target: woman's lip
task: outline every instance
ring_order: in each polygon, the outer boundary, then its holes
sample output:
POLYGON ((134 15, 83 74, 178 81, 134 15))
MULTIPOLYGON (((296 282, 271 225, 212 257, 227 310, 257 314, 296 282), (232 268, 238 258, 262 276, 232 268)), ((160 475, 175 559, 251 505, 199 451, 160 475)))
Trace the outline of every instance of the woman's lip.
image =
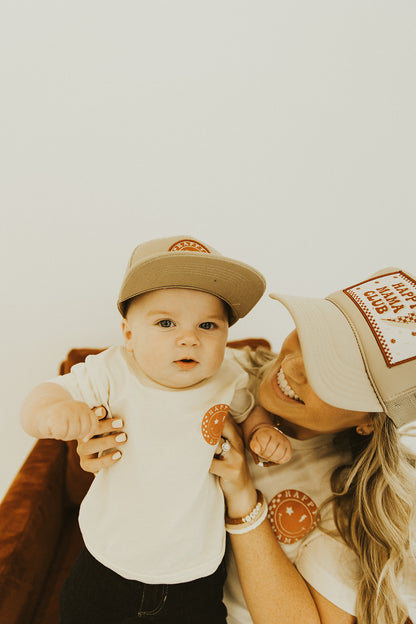
POLYGON ((184 360, 178 360, 174 361, 175 365, 182 370, 189 370, 193 368, 198 365, 198 362, 194 360, 189 359, 182 359, 184 360))

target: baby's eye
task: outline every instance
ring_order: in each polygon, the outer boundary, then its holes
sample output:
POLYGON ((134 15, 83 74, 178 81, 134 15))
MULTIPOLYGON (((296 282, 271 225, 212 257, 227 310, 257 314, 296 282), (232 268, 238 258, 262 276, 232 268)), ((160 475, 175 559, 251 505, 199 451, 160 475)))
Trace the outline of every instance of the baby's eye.
POLYGON ((161 327, 165 328, 169 328, 174 327, 174 323, 172 320, 168 319, 164 319, 160 321, 156 324, 159 325, 161 327))
POLYGON ((204 322, 200 324, 200 326, 201 328, 207 330, 214 329, 216 326, 214 322, 204 322))

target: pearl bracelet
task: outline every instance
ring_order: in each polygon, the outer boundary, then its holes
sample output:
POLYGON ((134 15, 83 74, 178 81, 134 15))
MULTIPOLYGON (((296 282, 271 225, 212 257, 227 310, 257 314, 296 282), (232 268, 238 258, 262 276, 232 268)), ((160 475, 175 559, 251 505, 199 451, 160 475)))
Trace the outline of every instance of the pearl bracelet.
POLYGON ((226 515, 225 524, 226 531, 231 534, 239 534, 246 533, 256 528, 263 522, 267 515, 268 511, 268 507, 263 495, 258 489, 257 492, 257 503, 251 512, 244 517, 236 518, 230 518, 226 515))

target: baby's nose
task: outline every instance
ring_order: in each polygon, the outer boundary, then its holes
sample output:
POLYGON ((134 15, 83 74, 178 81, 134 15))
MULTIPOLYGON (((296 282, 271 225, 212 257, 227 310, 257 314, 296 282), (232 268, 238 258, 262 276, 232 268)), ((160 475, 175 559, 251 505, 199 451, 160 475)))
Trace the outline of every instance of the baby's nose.
POLYGON ((183 332, 179 338, 178 339, 178 343, 185 346, 194 346, 198 344, 199 342, 195 332, 191 331, 187 331, 189 332, 183 332))

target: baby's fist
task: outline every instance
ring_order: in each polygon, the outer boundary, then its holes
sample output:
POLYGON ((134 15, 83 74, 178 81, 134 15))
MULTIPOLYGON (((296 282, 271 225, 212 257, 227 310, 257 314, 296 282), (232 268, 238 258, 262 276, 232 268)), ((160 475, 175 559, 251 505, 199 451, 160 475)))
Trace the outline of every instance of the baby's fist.
POLYGON ((286 436, 278 429, 271 425, 261 425, 252 435, 249 444, 250 449, 254 454, 258 456, 259 462, 264 460, 273 464, 282 464, 287 462, 291 459, 292 453, 290 442, 286 436))
POLYGON ((45 420, 46 433, 45 437, 68 441, 68 440, 81 439, 94 433, 98 420, 97 416, 94 409, 90 409, 88 405, 78 401, 71 400, 60 402, 49 407, 48 413, 45 420))

